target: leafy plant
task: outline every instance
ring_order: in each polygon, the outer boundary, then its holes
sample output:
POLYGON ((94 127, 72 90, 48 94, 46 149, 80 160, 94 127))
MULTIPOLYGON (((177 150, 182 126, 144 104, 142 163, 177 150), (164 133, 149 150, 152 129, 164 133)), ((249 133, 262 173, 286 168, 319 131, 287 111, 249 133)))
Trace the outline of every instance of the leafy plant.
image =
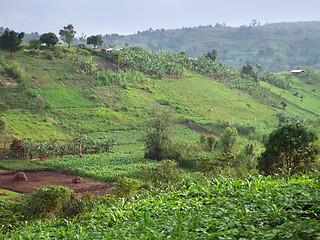
POLYGON ((135 179, 125 177, 120 179, 116 182, 115 186, 112 191, 117 197, 124 198, 126 199, 130 196, 136 193, 138 189, 140 186, 140 182, 135 179))
POLYGON ((155 187, 160 187, 164 188, 168 186, 177 186, 181 184, 182 176, 182 170, 178 168, 178 164, 176 161, 172 160, 162 160, 158 166, 154 167, 148 167, 144 165, 139 168, 139 178, 141 178, 145 184, 150 184, 155 187))

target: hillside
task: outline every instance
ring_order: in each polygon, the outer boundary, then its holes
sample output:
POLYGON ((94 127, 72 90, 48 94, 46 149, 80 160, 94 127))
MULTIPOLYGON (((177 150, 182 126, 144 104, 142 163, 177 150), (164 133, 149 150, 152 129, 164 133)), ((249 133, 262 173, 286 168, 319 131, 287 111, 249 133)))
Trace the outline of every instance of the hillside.
POLYGON ((157 29, 155 30, 151 29, 126 36, 122 36, 115 34, 106 34, 104 38, 105 44, 112 45, 123 46, 126 42, 131 46, 137 46, 158 51, 159 50, 169 50, 177 52, 185 50, 191 55, 197 56, 205 54, 215 48, 218 50, 218 60, 232 67, 241 68, 248 61, 254 65, 261 64, 265 70, 275 72, 286 71, 305 66, 320 68, 319 54, 320 52, 319 32, 320 22, 294 22, 290 23, 284 22, 258 26, 257 24, 248 26, 244 25, 240 27, 230 27, 219 24, 215 26, 203 26, 171 30, 157 29))
POLYGON ((1 140, 8 143, 14 138, 28 138, 43 140, 51 138, 66 139, 76 136, 80 132, 89 133, 143 128, 157 106, 165 106, 171 109, 179 122, 193 122, 219 135, 223 129, 230 124, 238 128, 239 133, 243 129, 254 129, 254 132, 269 132, 271 127, 275 127, 280 118, 301 118, 316 123, 320 113, 320 103, 319 72, 311 69, 303 76, 295 76, 285 73, 277 75, 265 73, 259 77, 262 81, 253 83, 251 78, 243 76, 236 70, 202 59, 195 63, 188 59, 188 55, 170 55, 166 52, 149 56, 149 63, 160 62, 155 57, 172 58, 179 56, 180 60, 169 65, 169 76, 160 65, 153 68, 159 72, 143 74, 142 62, 136 71, 132 58, 135 62, 143 61, 146 51, 133 48, 128 48, 114 54, 99 53, 90 49, 58 47, 49 50, 44 47, 34 58, 28 49, 16 54, 14 60, 9 59, 7 53, 0 52, 1 73, 0 101, 3 109, 2 118, 6 125, 6 130, 1 140), (128 67, 131 69, 126 71, 120 70, 128 67), (204 75, 204 66, 213 68, 206 69, 204 75), (285 82, 285 87, 277 88, 285 82), (119 56, 123 57, 118 64, 119 56), (47 56, 53 55, 52 59, 47 56), (139 61, 137 56, 142 57, 139 61))
POLYGON ((84 47, 43 46, 37 51, 25 45, 21 51, 14 54, 14 59, 10 59, 9 53, 0 51, 0 173, 2 181, 0 192, 0 239, 165 239, 253 238, 266 239, 319 239, 320 163, 315 142, 319 134, 320 96, 320 71, 306 67, 306 73, 297 76, 287 72, 276 74, 254 70, 249 63, 241 72, 205 57, 192 58, 184 52, 178 53, 164 51, 154 52, 136 47, 128 47, 110 52, 84 47), (304 148, 291 151, 288 156, 298 157, 299 163, 278 160, 274 166, 273 176, 263 176, 259 157, 264 153, 269 133, 278 127, 291 144, 293 140, 302 144, 304 148), (293 133, 282 128, 287 126, 306 130, 313 141, 305 140, 305 135, 293 133), (161 159, 151 157, 152 146, 165 148, 158 155, 161 159), (150 140, 161 139, 150 146, 150 140))

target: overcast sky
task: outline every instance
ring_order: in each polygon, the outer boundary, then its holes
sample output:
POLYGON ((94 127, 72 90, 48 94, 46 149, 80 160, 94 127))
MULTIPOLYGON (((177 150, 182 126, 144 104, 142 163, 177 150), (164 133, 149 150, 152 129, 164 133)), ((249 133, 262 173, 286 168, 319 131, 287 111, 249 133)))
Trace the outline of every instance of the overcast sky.
POLYGON ((51 0, 47 1, 39 0, 1 0, 0 7, 0 26, 9 28, 19 32, 23 31, 27 33, 36 32, 40 34, 47 32, 53 32, 58 34, 59 30, 71 23, 79 36, 83 33, 88 36, 98 34, 108 34, 112 33, 125 34, 131 34, 151 28, 156 29, 175 29, 185 27, 195 27, 201 25, 214 25, 217 23, 225 23, 229 26, 249 25, 252 20, 255 19, 262 24, 278 22, 284 22, 309 21, 320 20, 320 0, 218 0, 109 0, 51 0))

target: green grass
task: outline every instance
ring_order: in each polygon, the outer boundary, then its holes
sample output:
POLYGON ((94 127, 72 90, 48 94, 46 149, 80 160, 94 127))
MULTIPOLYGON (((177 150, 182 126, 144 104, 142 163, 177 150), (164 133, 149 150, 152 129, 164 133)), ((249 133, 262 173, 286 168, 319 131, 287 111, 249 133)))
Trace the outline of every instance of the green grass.
MULTIPOLYGON (((289 90, 280 89, 274 86, 264 82, 261 82, 261 85, 269 89, 273 92, 279 95, 289 103, 286 110, 290 114, 295 115, 299 115, 303 116, 312 120, 316 120, 320 115, 320 97, 317 95, 319 91, 314 92, 309 90, 309 91, 305 90, 305 85, 301 86, 294 84, 294 88, 289 90)), ((316 89, 315 85, 312 89, 316 89)))
POLYGON ((8 111, 3 118, 6 124, 6 134, 11 137, 9 139, 13 140, 15 138, 19 139, 28 138, 39 140, 47 140, 51 138, 66 139, 70 138, 70 130, 61 122, 47 114, 45 115, 32 114, 28 112, 16 111, 8 111))
POLYGON ((32 90, 32 93, 36 94, 38 98, 44 99, 43 101, 45 105, 50 107, 51 108, 66 108, 87 107, 92 107, 97 105, 97 104, 88 100, 84 98, 84 94, 82 89, 73 88, 65 87, 62 87, 58 88, 42 89, 40 90, 36 89, 32 90))
POLYGON ((10 200, 20 196, 20 194, 9 190, 1 189, 0 190, 0 201, 3 200, 10 200))
MULTIPOLYGON (((257 102, 246 94, 238 90, 230 89, 224 85, 214 80, 199 74, 190 73, 189 77, 182 78, 177 80, 167 79, 155 82, 157 88, 160 91, 159 96, 163 92, 170 101, 174 103, 178 103, 183 107, 192 111, 191 116, 199 116, 216 121, 224 121, 236 118, 244 120, 251 119, 271 119, 275 111, 267 106, 257 102), (212 108, 213 112, 208 110, 212 108)), ((159 98, 156 94, 154 97, 159 98)))
POLYGON ((39 164, 38 163, 37 161, 27 160, 1 160, 0 163, 0 169, 3 169, 13 171, 32 171, 45 170, 49 168, 39 164))

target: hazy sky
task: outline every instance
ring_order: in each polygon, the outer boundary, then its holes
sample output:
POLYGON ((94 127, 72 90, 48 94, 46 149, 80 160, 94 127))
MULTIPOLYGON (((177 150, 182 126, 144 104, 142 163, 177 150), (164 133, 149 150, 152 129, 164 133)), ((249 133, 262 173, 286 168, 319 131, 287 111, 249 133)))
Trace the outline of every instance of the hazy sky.
POLYGON ((77 37, 83 33, 88 36, 95 34, 108 34, 112 33, 125 34, 130 34, 146 30, 150 28, 157 29, 175 29, 185 27, 195 27, 201 25, 214 25, 218 22, 225 23, 229 26, 233 26, 248 25, 254 18, 262 24, 278 22, 311 21, 320 19, 320 0, 218 0, 111 0, 51 0, 47 1, 33 0, 1 0, 0 5, 0 26, 7 27, 19 32, 23 31, 27 33, 36 32, 40 34, 47 32, 53 32, 58 34, 59 30, 68 24, 72 24, 77 32, 77 37))

